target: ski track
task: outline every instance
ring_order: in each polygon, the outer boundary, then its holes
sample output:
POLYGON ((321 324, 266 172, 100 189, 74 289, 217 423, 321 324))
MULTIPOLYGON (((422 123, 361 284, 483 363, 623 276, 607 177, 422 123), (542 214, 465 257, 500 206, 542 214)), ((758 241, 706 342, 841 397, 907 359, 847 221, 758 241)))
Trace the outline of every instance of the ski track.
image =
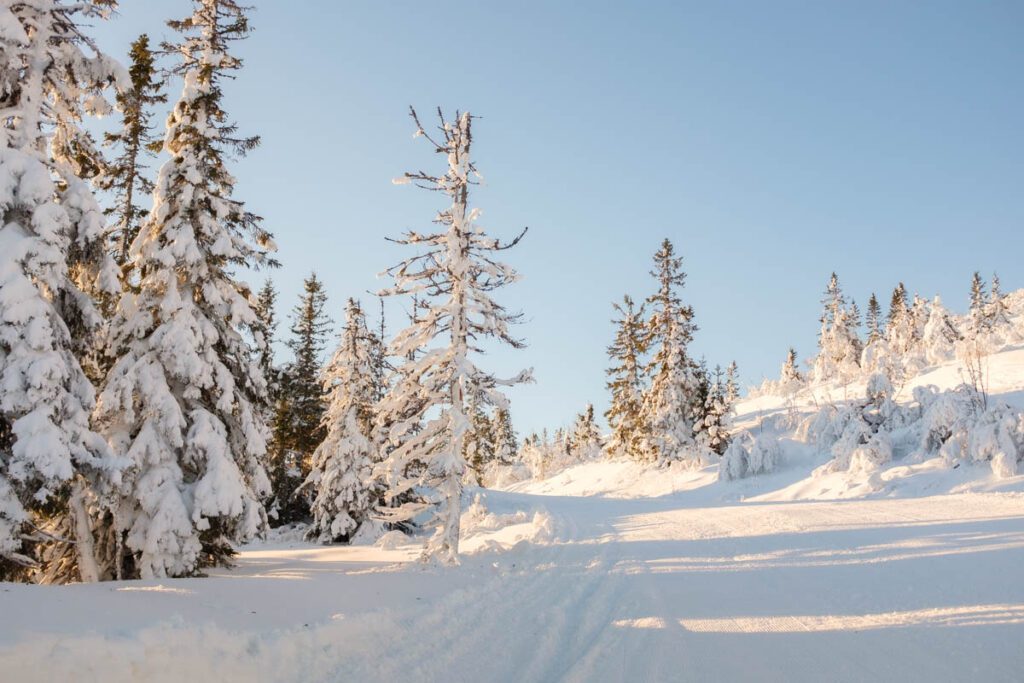
POLYGON ((0 632, 0 680, 153 681, 207 680, 211 670, 222 680, 273 681, 408 680, 412 681, 791 680, 1014 681, 1024 669, 1024 495, 1008 493, 976 493, 905 499, 747 503, 686 507, 682 497, 641 499, 577 498, 494 492, 489 499, 502 510, 545 508, 556 521, 556 540, 522 541, 500 550, 483 543, 453 569, 381 561, 377 550, 301 547, 275 554, 254 547, 225 578, 164 581, 162 585, 80 586, 70 598, 113 610, 111 617, 63 634, 56 624, 69 613, 59 589, 16 585, 0 595, 0 602, 13 600, 14 621, 24 617, 36 626, 29 632, 0 632), (247 629, 236 626, 250 608, 253 614, 279 614, 276 623, 247 629), (239 604, 236 582, 254 581, 268 590, 243 592, 252 604, 239 604), (119 625, 118 610, 134 611, 137 622, 119 625), (324 600, 309 599, 309 590, 322 591, 324 600))

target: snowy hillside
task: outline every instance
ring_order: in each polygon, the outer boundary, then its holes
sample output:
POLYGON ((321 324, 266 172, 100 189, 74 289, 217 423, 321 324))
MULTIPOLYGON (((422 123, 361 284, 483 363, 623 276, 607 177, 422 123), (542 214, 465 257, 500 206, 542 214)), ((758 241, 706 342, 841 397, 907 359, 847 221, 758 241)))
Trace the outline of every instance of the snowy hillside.
MULTIPOLYGON (((1024 497, 1016 493, 980 493, 841 501, 719 503, 704 500, 707 487, 670 496, 634 498, 487 492, 488 515, 477 506, 466 512, 467 539, 462 567, 431 569, 414 562, 419 546, 327 547, 284 541, 249 546, 241 555, 238 568, 207 578, 65 586, 8 585, 4 589, 5 618, 0 625, 0 671, 6 681, 203 681, 213 671, 222 680, 275 681, 397 680, 506 681, 680 680, 841 681, 872 680, 1017 680, 1024 663, 1024 589, 1018 575, 1024 556, 1024 497)), ((591 490, 604 482, 612 495, 640 494, 621 464, 595 463, 566 474, 591 490)))
MULTIPOLYGON (((318 546, 283 536, 244 548, 236 569, 214 571, 212 577, 62 586, 5 585, 5 618, 0 625, 0 671, 6 681, 179 681, 215 672, 224 680, 273 681, 394 680, 590 681, 595 680, 908 680, 1018 680, 1024 665, 1024 584, 1019 579, 1024 553, 1024 477, 998 477, 986 463, 954 465, 940 456, 893 461, 872 471, 815 472, 833 456, 798 440, 796 427, 777 429, 784 447, 772 473, 720 482, 717 466, 649 468, 628 460, 600 460, 571 467, 547 479, 513 484, 508 491, 485 491, 463 512, 464 564, 455 568, 428 567, 415 562, 421 546, 396 533, 373 546, 318 546)), ((849 386, 830 399, 816 389, 789 400, 767 395, 739 403, 739 427, 755 433, 759 423, 797 424, 824 404, 862 397, 865 387, 849 386)), ((1021 403, 1024 395, 1024 348, 1008 348, 990 357, 991 399, 1021 403)), ((950 362, 912 379, 894 399, 899 402, 926 384, 950 390, 960 382, 957 366, 950 362)))

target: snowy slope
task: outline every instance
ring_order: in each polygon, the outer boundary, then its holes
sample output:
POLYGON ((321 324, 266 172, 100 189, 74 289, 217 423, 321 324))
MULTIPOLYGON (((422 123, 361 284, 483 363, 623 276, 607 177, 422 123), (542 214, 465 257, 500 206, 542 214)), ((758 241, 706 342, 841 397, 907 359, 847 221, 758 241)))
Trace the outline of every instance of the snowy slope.
MULTIPOLYGON (((218 570, 209 578, 64 586, 0 585, 0 681, 177 681, 186 680, 305 681, 369 680, 528 681, 678 680, 837 681, 1019 681, 1024 670, 1024 476, 998 478, 984 463, 953 466, 942 458, 895 460, 872 472, 814 473, 829 458, 788 428, 780 433, 786 454, 776 471, 733 481, 719 481, 717 467, 649 469, 622 460, 580 464, 550 478, 486 492, 464 511, 463 566, 445 569, 418 564, 419 545, 390 536, 377 546, 323 547, 282 537, 244 548, 235 570, 218 570)), ((756 433, 760 420, 810 415, 821 403, 840 403, 862 394, 864 386, 810 390, 791 401, 768 396, 739 403, 739 427, 756 433)), ((989 358, 992 399, 1024 404, 1024 348, 1008 348, 989 358)), ((914 386, 954 387, 961 380, 955 363, 932 369, 902 386, 896 401, 907 400, 914 386)))
POLYGON ((154 681, 209 680, 280 681, 391 680, 432 681, 756 680, 760 681, 951 680, 1014 681, 1024 666, 1024 586, 1018 570, 1024 561, 1024 496, 1004 493, 964 494, 898 499, 693 505, 685 493, 657 498, 578 497, 489 492, 490 520, 478 508, 466 513, 476 521, 461 568, 426 568, 411 561, 417 548, 323 548, 300 543, 256 545, 244 550, 237 569, 210 578, 58 587, 7 585, 0 594, 0 681, 154 681))

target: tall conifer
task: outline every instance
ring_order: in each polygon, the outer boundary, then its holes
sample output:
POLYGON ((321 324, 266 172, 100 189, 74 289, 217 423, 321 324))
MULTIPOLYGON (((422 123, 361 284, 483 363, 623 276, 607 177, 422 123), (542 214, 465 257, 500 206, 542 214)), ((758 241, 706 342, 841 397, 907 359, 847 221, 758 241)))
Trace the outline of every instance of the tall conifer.
POLYGON ((123 294, 111 327, 111 354, 118 359, 108 375, 95 415, 110 443, 132 462, 112 524, 127 553, 116 558, 125 576, 159 577, 191 575, 206 566, 227 564, 234 552, 233 544, 251 539, 265 528, 266 518, 261 500, 270 490, 263 464, 267 434, 261 410, 267 385, 249 344, 260 324, 252 291, 236 278, 236 270, 269 264, 273 242, 256 217, 234 196, 235 182, 225 160, 257 147, 258 137, 241 137, 223 106, 223 85, 242 65, 230 51, 232 43, 245 38, 250 30, 245 8, 232 0, 194 0, 192 15, 168 24, 181 35, 180 42, 164 46, 180 60, 173 70, 185 81, 183 91, 168 118, 163 150, 170 156, 160 170, 154 189, 154 206, 131 250, 131 269, 139 274, 138 289, 123 294))

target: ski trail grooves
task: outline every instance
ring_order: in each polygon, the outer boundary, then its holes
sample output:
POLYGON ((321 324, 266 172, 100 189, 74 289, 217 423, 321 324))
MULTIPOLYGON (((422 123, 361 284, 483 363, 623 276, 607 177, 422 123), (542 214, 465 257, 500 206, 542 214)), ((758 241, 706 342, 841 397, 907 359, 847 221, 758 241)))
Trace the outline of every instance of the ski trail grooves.
POLYGON ((685 498, 631 499, 585 498, 489 493, 489 503, 501 512, 544 508, 543 524, 558 531, 530 537, 531 523, 518 523, 533 541, 516 541, 516 527, 476 533, 459 568, 424 567, 412 561, 414 548, 392 551, 361 547, 265 547, 243 552, 239 568, 216 578, 67 587, 11 586, 0 597, 8 621, 0 624, 0 681, 202 681, 204 672, 216 671, 223 680, 318 682, 346 680, 469 681, 758 681, 963 680, 1016 681, 1024 667, 1024 582, 1024 495, 989 493, 910 499, 745 503, 686 508, 685 498), (65 630, 60 618, 69 611, 107 610, 111 617, 91 631, 65 630), (36 626, 30 634, 10 629, 29 618, 36 626))

